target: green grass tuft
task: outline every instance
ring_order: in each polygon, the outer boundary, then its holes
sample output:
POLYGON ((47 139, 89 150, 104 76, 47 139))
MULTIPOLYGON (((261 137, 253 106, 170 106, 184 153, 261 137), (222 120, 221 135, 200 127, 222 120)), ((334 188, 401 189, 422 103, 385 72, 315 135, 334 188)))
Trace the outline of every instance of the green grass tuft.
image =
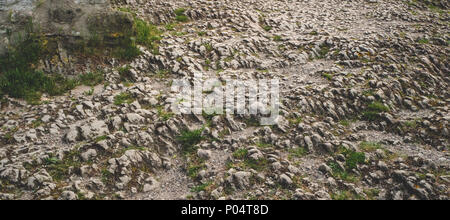
POLYGON ((233 153, 233 157, 237 159, 245 159, 248 154, 248 150, 244 148, 242 148, 237 150, 233 153))
POLYGON ((262 171, 268 168, 269 164, 268 160, 264 158, 258 160, 250 159, 249 158, 244 161, 244 166, 245 168, 249 168, 253 169, 257 171, 262 171))
POLYGON ((377 150, 378 149, 382 149, 382 145, 380 143, 372 142, 368 142, 364 141, 362 142, 361 142, 359 146, 361 150, 368 152, 373 152, 377 150))
POLYGON ((133 81, 131 71, 130 72, 131 68, 129 65, 125 65, 125 66, 120 67, 118 70, 120 78, 120 81, 123 82, 129 82, 133 81))
POLYGON ((292 125, 297 125, 301 123, 302 123, 303 119, 302 117, 297 117, 295 118, 288 118, 289 123, 292 125))
POLYGON ((80 160, 80 153, 76 150, 72 150, 65 155, 63 160, 60 160, 55 157, 50 156, 50 157, 44 160, 44 167, 53 179, 54 180, 59 182, 69 177, 71 172, 79 170, 82 164, 80 160))
POLYGON ((188 130, 181 132, 180 136, 177 137, 177 141, 183 146, 183 152, 186 153, 191 153, 195 151, 196 149, 195 145, 196 145, 201 142, 204 138, 202 135, 204 128, 199 128, 201 129, 192 130, 188 130))
POLYGON ((175 20, 179 22, 186 22, 190 19, 185 15, 186 9, 182 8, 181 8, 174 10, 175 16, 176 14, 175 20))
POLYGON ((429 39, 423 38, 421 38, 417 40, 418 43, 423 44, 428 44, 430 42, 429 39))
POLYGON ((363 164, 365 161, 365 154, 361 152, 350 151, 346 153, 346 168, 350 170, 354 169, 356 168, 358 164, 363 164))
POLYGON ((328 163, 329 167, 332 169, 332 173, 334 177, 341 179, 348 182, 355 182, 358 180, 357 179, 354 175, 349 172, 356 168, 358 164, 364 164, 366 159, 365 154, 362 152, 358 152, 351 150, 343 148, 340 148, 340 153, 344 155, 346 159, 346 161, 343 168, 338 163, 333 161, 328 163))
POLYGON ((196 192, 207 191, 209 187, 214 183, 212 182, 206 182, 208 183, 201 184, 197 186, 194 186, 192 189, 191 187, 191 192, 196 192))
POLYGON ((40 99, 42 93, 46 93, 53 96, 56 95, 61 95, 67 91, 74 88, 77 84, 76 80, 66 79, 60 75, 50 75, 46 74, 41 71, 36 70, 40 59, 44 58, 49 55, 46 43, 47 42, 44 36, 40 34, 38 30, 34 30, 31 21, 30 22, 26 29, 26 33, 18 39, 19 43, 12 47, 10 47, 6 54, 0 57, 0 87, 0 99, 5 95, 8 95, 13 98, 19 98, 24 99, 33 104, 37 104, 40 99))
POLYGON ((117 48, 113 51, 113 55, 118 58, 126 60, 130 60, 142 54, 137 45, 142 45, 152 50, 154 54, 159 54, 159 42, 162 38, 161 36, 162 32, 155 26, 137 17, 136 13, 131 12, 129 9, 122 9, 122 11, 127 12, 132 14, 134 19, 134 33, 124 33, 124 35, 119 41, 121 46, 117 48))
POLYGON ((328 80, 331 81, 333 79, 333 75, 328 73, 323 73, 322 76, 328 80))
POLYGON ((130 93, 126 92, 124 92, 117 95, 114 98, 114 103, 115 105, 119 105, 126 104, 124 103, 130 104, 135 101, 135 100, 130 93))
POLYGON ((160 118, 164 121, 166 121, 173 117, 174 117, 175 114, 173 112, 169 112, 165 111, 163 107, 162 106, 158 106, 160 107, 157 107, 157 113, 160 118))
POLYGON ((370 121, 374 121, 379 120, 380 116, 379 113, 388 112, 390 112, 390 108, 380 102, 379 102, 376 101, 370 104, 369 104, 365 111, 363 112, 362 117, 365 120, 370 121))
POLYGON ((329 53, 330 49, 331 48, 325 45, 322 45, 321 44, 320 49, 318 52, 319 55, 318 58, 321 59, 325 58, 328 53, 329 53))
POLYGON ((390 110, 390 108, 389 107, 385 105, 380 102, 374 102, 368 105, 368 109, 369 111, 380 112, 389 112, 390 110))
POLYGON ((300 158, 305 156, 306 154, 307 156, 308 150, 306 148, 302 147, 296 147, 298 148, 290 149, 289 152, 289 157, 291 158, 295 157, 293 158, 300 158))
POLYGON ((95 72, 91 72, 83 74, 79 76, 80 83, 87 86, 95 86, 104 82, 104 74, 102 71, 99 71, 95 72))
POLYGON ((268 32, 273 29, 271 26, 264 26, 263 29, 268 32))
POLYGON ((112 53, 113 56, 124 60, 131 60, 141 54, 141 52, 137 46, 136 42, 134 38, 128 38, 121 40, 121 46, 114 49, 114 50, 112 53))
POLYGON ((283 40, 281 36, 277 35, 276 34, 273 38, 273 39, 275 42, 279 42, 283 40))
POLYGON ((351 123, 349 120, 342 120, 338 122, 340 123, 339 124, 346 127, 349 127, 351 123))
POLYGON ((137 18, 135 18, 135 23, 137 35, 136 33, 136 43, 139 44, 146 46, 152 49, 156 49, 158 46, 157 41, 158 43, 161 39, 161 31, 155 26, 148 23, 141 19, 137 18))
POLYGON ((347 191, 340 191, 337 193, 333 193, 331 196, 332 200, 362 200, 365 199, 361 196, 353 192, 347 191))

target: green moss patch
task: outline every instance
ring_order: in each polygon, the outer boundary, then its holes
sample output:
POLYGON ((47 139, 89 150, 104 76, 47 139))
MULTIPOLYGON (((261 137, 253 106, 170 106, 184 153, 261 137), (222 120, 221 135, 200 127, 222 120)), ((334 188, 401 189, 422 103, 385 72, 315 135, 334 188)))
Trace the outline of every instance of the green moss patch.
POLYGON ((390 112, 390 108, 382 103, 376 101, 369 104, 366 109, 362 114, 362 118, 365 120, 370 121, 375 121, 380 119, 380 113, 386 112, 390 112))
POLYGON ((73 89, 77 84, 76 80, 67 79, 59 75, 51 75, 45 74, 41 71, 36 70, 36 66, 38 66, 40 59, 44 58, 50 55, 48 48, 48 42, 44 36, 39 31, 34 29, 31 20, 28 26, 27 26, 25 34, 18 39, 18 44, 10 47, 6 53, 0 57, 0 98, 6 95, 8 95, 13 98, 21 98, 26 100, 30 103, 37 103, 40 99, 42 93, 46 93, 50 95, 60 95, 71 89, 73 89))
POLYGON ((175 20, 179 22, 185 22, 189 21, 189 18, 185 15, 186 9, 182 8, 179 8, 175 10, 174 13, 176 15, 175 20))

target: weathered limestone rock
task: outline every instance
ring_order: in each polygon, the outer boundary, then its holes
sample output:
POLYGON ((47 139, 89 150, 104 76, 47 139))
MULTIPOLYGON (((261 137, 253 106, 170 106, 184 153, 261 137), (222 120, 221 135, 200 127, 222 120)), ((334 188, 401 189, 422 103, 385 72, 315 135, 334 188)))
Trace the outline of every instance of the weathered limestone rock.
POLYGON ((109 130, 105 122, 103 121, 95 120, 88 124, 81 126, 81 132, 84 139, 91 139, 100 136, 109 134, 109 130))

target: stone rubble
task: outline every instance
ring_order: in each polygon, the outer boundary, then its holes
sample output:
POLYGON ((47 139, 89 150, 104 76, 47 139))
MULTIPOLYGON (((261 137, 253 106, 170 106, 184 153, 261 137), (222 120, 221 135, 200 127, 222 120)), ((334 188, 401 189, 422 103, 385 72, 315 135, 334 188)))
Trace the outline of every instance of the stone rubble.
MULTIPOLYGON (((449 5, 444 1, 403 1, 280 0, 162 1, 145 1, 112 1, 115 8, 126 7, 141 17, 165 29, 167 24, 175 24, 174 30, 164 32, 158 55, 142 48, 143 54, 129 63, 134 82, 128 86, 119 81, 118 64, 104 66, 107 83, 90 96, 75 90, 63 97, 52 97, 38 105, 30 105, 21 100, 8 99, 9 105, 2 104, 0 114, 0 199, 295 199, 359 199, 400 200, 431 199, 448 200, 450 195, 449 108, 449 5), (206 77, 232 78, 244 80, 279 77, 281 85, 281 115, 276 126, 259 126, 253 122, 259 119, 241 115, 170 115, 170 101, 176 97, 170 90, 171 80, 192 76, 199 71, 206 77), (182 132, 203 126, 202 138, 192 154, 187 154, 179 138, 182 132), (176 23, 174 11, 179 8, 187 8, 185 14, 190 20, 185 23, 176 23), (121 93, 128 93, 134 101, 117 105, 114 98, 121 93), (425 2, 431 2, 437 10, 431 10, 425 2), (170 73, 164 77, 158 75, 162 70, 170 73)), ((76 88, 86 91, 91 88, 76 88)))

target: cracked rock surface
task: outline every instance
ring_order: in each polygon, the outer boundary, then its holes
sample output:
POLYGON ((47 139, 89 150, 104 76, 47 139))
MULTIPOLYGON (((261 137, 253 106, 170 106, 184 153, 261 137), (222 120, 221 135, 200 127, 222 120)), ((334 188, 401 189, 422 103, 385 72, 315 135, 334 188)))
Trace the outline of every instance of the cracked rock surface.
POLYGON ((0 199, 311 199, 377 199, 382 200, 449 199, 450 173, 450 114, 449 5, 447 1, 339 0, 189 0, 138 0, 133 1, 112 1, 113 8, 127 8, 164 31, 157 55, 142 47, 143 54, 126 64, 120 64, 114 60, 102 67, 106 75, 105 83, 92 88, 81 86, 62 97, 45 97, 39 105, 28 105, 24 101, 11 99, 0 107, 0 199), (176 94, 170 91, 171 80, 192 77, 195 72, 202 72, 205 77, 231 78, 242 80, 279 78, 282 102, 279 123, 273 126, 259 126, 258 118, 242 115, 178 115, 170 113, 170 105, 176 94), (119 68, 128 64, 132 83, 121 82, 119 68), (174 10, 185 8, 186 22, 178 22, 174 10), (116 98, 125 94, 127 101, 118 103, 116 98), (187 131, 191 131, 188 140, 180 138, 186 136, 187 131))

